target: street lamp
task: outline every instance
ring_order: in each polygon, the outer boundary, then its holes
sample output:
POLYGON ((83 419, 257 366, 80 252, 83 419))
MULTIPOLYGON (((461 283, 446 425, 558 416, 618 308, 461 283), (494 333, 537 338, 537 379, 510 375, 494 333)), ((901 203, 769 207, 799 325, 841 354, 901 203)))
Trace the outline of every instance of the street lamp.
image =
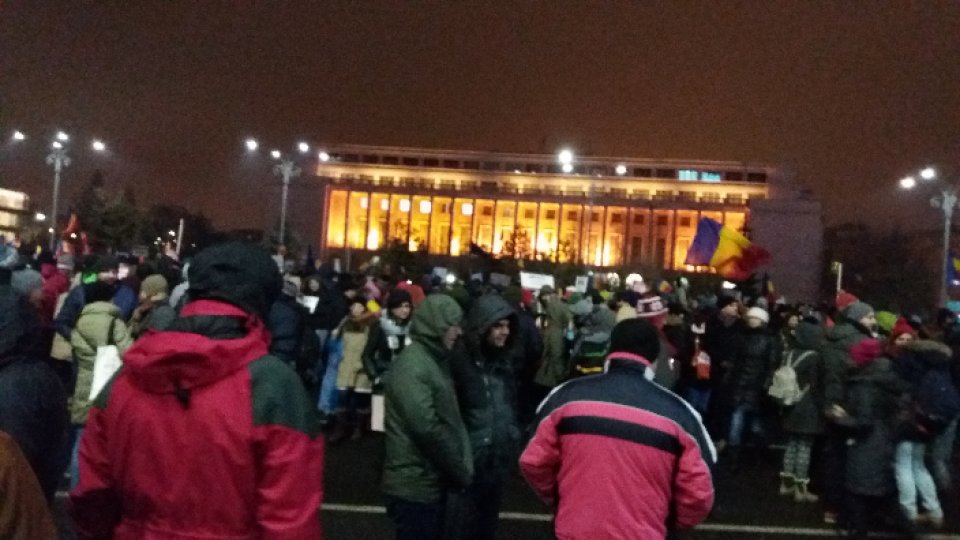
POLYGON ((308 143, 304 142, 300 142, 298 145, 298 149, 300 153, 305 154, 309 152, 310 148, 308 143))
MULTIPOLYGON (((945 306, 948 300, 947 268, 951 264, 950 257, 950 239, 953 215, 958 203, 958 187, 951 182, 945 182, 939 186, 940 193, 933 196, 930 200, 931 207, 940 209, 943 213, 944 220, 942 264, 941 266, 939 294, 940 306, 945 306)), ((931 167, 927 167, 918 172, 921 179, 929 182, 937 179, 937 171, 931 167)), ((908 176, 900 180, 900 186, 905 189, 913 189, 918 185, 914 176, 908 176)))
POLYGON ((34 218, 36 222, 42 222, 46 220, 46 216, 44 213, 40 212, 36 212, 34 218))
POLYGON ((330 161, 331 157, 330 156, 327 152, 323 151, 318 154, 318 159, 322 162, 326 162, 330 161))
POLYGON ((22 141, 26 139, 26 135, 22 132, 18 130, 13 131, 12 139, 15 141, 22 141))
POLYGON ((259 146, 258 142, 254 139, 250 138, 245 141, 245 144, 248 151, 252 152, 257 150, 259 146))
MULTIPOLYGON (((278 149, 273 149, 270 153, 271 158, 279 162, 274 167, 274 173, 282 179, 281 215, 280 220, 279 243, 283 244, 285 240, 289 185, 291 180, 301 174, 301 169, 298 167, 293 159, 285 157, 278 149)), ((246 144, 248 151, 255 151, 259 146, 255 139, 247 139, 246 144)), ((309 145, 305 142, 301 142, 296 146, 301 153, 309 152, 309 145)), ((320 159, 323 160, 324 153, 320 153, 320 159)))
POLYGON ((57 133, 56 140, 52 144, 52 149, 46 158, 46 163, 52 165, 54 170, 54 180, 51 219, 51 226, 50 250, 55 251, 57 239, 55 233, 57 225, 58 207, 61 176, 63 168, 69 166, 71 162, 71 158, 67 154, 67 150, 61 142, 69 140, 69 137, 62 131, 57 133))
POLYGON ((65 142, 69 141, 69 137, 65 132, 61 131, 60 131, 56 134, 56 138, 58 141, 65 142))
POLYGON ((93 140, 91 144, 91 147, 94 151, 99 152, 103 152, 106 150, 106 146, 104 142, 100 140, 93 140))
POLYGON ((276 150, 272 150, 270 154, 273 159, 280 159, 281 157, 281 153, 280 151, 275 149, 276 150))

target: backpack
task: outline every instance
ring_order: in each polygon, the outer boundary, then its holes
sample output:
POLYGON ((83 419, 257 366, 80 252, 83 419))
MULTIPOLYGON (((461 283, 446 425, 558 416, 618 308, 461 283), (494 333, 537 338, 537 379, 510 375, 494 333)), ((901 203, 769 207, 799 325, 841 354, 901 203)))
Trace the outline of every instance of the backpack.
POLYGON ((805 351, 796 359, 794 355, 795 351, 790 351, 787 355, 782 365, 773 373, 772 382, 768 390, 768 394, 774 401, 783 406, 790 406, 795 404, 803 398, 809 389, 809 387, 801 389, 799 385, 795 368, 805 359, 813 355, 814 351, 805 351))

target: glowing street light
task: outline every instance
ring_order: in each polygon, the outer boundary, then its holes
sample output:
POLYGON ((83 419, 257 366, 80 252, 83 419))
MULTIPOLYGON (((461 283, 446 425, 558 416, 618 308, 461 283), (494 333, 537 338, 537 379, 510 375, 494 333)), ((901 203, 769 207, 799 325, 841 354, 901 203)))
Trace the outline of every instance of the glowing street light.
POLYGON ((280 159, 281 157, 281 153, 280 151, 275 149, 276 150, 272 150, 270 154, 273 159, 280 159))
POLYGON ((13 131, 12 139, 15 141, 22 141, 26 139, 26 135, 22 132, 18 130, 13 131))
POLYGON ((177 233, 173 230, 169 230, 168 233, 169 236, 174 237, 175 237, 177 233))
POLYGON ((906 189, 913 189, 918 184, 913 176, 908 176, 901 179, 899 183, 901 188, 906 189))
POLYGON ((623 164, 620 164, 616 166, 615 171, 617 175, 621 176, 625 175, 627 171, 627 167, 623 164))
POLYGON ((563 165, 572 164, 574 159, 574 155, 572 151, 568 149, 562 149, 558 154, 558 162, 563 165))
POLYGON ((304 142, 300 142, 298 145, 298 149, 301 153, 305 154, 309 152, 310 148, 308 143, 304 142))
POLYGON ((50 146, 54 149, 59 150, 63 149, 63 144, 59 141, 54 141, 50 146))
POLYGON ((69 135, 62 131, 60 131, 56 134, 56 138, 58 141, 65 142, 69 140, 69 135))
POLYGON ((936 176, 936 172, 934 168, 930 167, 926 167, 920 171, 920 177, 924 180, 933 180, 936 176))
MULTIPOLYGON (((930 199, 930 207, 938 209, 942 212, 944 220, 941 273, 940 277, 939 298, 940 306, 945 306, 948 299, 948 266, 951 262, 950 252, 952 223, 954 212, 960 200, 960 187, 953 182, 945 181, 938 186, 939 192, 930 199)), ((928 182, 935 180, 938 176, 935 168, 927 166, 918 172, 920 178, 928 182)), ((906 176, 899 181, 900 187, 904 189, 913 189, 918 185, 915 176, 906 176)))
POLYGON ((321 162, 326 162, 330 161, 331 157, 327 152, 323 151, 318 154, 318 157, 321 162))
POLYGON ((561 168, 564 173, 570 173, 572 172, 574 168, 572 164, 570 163, 565 163, 563 164, 562 164, 561 168))
POLYGON ((42 222, 46 220, 46 214, 45 214, 41 212, 36 212, 34 218, 36 222, 42 222))
POLYGON ((104 142, 100 140, 94 140, 91 144, 92 149, 97 152, 103 152, 106 150, 106 146, 104 142))
POLYGON ((248 138, 245 142, 245 145, 248 151, 253 152, 257 150, 259 146, 257 140, 252 138, 248 138))

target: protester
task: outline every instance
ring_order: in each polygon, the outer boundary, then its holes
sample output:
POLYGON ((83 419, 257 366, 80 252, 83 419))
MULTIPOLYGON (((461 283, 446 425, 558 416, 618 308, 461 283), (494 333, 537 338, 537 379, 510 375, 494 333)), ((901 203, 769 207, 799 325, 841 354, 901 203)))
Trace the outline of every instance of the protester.
POLYGON ((133 340, 117 306, 111 302, 114 292, 113 285, 103 281, 96 281, 82 287, 87 304, 82 310, 71 335, 71 343, 77 374, 76 383, 70 405, 74 441, 70 472, 71 476, 71 487, 76 487, 78 480, 78 453, 92 399, 91 393, 98 348, 114 344, 121 356, 132 344, 133 340))
POLYGON ((728 435, 726 455, 731 470, 736 471, 740 468, 741 448, 745 433, 760 436, 764 434, 760 413, 761 397, 767 380, 777 362, 777 350, 774 338, 768 333, 769 314, 760 307, 751 307, 746 314, 746 326, 735 355, 735 362, 730 373, 730 386, 728 390, 732 400, 732 410, 728 435))
POLYGON ((556 295, 551 288, 545 286, 541 293, 541 301, 544 305, 546 313, 543 334, 543 353, 540 367, 536 374, 534 381, 540 388, 541 395, 544 395, 567 378, 569 374, 569 356, 565 340, 566 333, 572 317, 567 306, 556 295))
POLYGON ((845 397, 841 404, 833 403, 827 413, 829 418, 844 430, 846 445, 844 485, 847 494, 848 526, 854 538, 867 539, 870 523, 879 521, 878 516, 893 520, 903 533, 912 531, 912 526, 897 504, 896 491, 891 465, 894 457, 894 420, 898 411, 900 395, 904 387, 894 372, 889 358, 883 356, 883 343, 870 337, 851 347, 852 372, 846 382, 845 397))
POLYGON ((42 306, 42 313, 46 320, 53 320, 53 318, 59 296, 68 291, 70 286, 68 272, 59 268, 57 262, 49 253, 45 251, 40 256, 38 260, 40 264, 40 272, 43 279, 42 292, 43 299, 42 306))
POLYGON ((618 323, 624 320, 637 317, 636 305, 640 299, 640 294, 632 290, 622 291, 615 295, 613 303, 616 305, 616 322, 618 323))
POLYGON ((780 475, 780 495, 792 495, 797 503, 816 502, 820 499, 809 492, 811 453, 815 440, 823 431, 821 372, 824 368, 820 352, 824 336, 824 330, 816 320, 803 319, 792 334, 793 349, 784 354, 784 364, 789 364, 794 373, 797 387, 801 393, 799 400, 788 405, 783 412, 783 431, 788 435, 788 439, 780 475))
POLYGON ((462 530, 461 538, 465 540, 495 540, 498 519, 505 483, 511 472, 519 454, 520 432, 517 422, 517 406, 515 376, 520 352, 517 342, 518 318, 513 308, 498 294, 486 294, 475 301, 468 315, 462 347, 458 347, 451 359, 451 368, 461 412, 469 436, 473 459, 474 481, 459 501, 464 505, 465 523, 447 523, 448 530, 454 526, 462 530))
POLYGON ((851 353, 852 347, 865 340, 872 338, 876 323, 874 310, 871 306, 854 298, 850 294, 838 296, 838 309, 842 299, 846 306, 838 317, 833 328, 827 331, 822 353, 824 363, 823 394, 823 405, 828 421, 825 427, 826 440, 824 444, 822 462, 823 468, 825 513, 824 518, 825 523, 832 524, 836 523, 844 502, 842 498, 845 456, 847 444, 846 430, 834 428, 830 412, 835 410, 834 406, 842 406, 847 376, 853 364, 851 353))
POLYGON ((387 497, 387 512, 396 527, 397 540, 437 540, 443 529, 444 496, 448 490, 463 490, 473 480, 473 462, 468 435, 461 416, 449 366, 451 352, 462 333, 461 325, 463 314, 456 301, 444 294, 430 294, 413 315, 410 330, 411 343, 398 357, 384 379, 385 403, 386 457, 383 474, 383 490, 387 497))
POLYGON ((134 311, 130 321, 130 333, 134 338, 138 338, 150 329, 157 330, 163 330, 170 326, 178 314, 169 304, 168 295, 168 282, 162 275, 154 274, 148 276, 141 282, 139 298, 140 303, 134 311))
POLYGON ((552 393, 538 411, 535 433, 520 458, 520 469, 530 485, 556 512, 554 524, 557 537, 572 540, 604 538, 663 538, 671 530, 696 526, 709 514, 714 498, 711 468, 716 458, 714 448, 695 412, 680 398, 647 379, 646 373, 659 352, 660 342, 657 330, 649 323, 638 318, 619 322, 612 333, 607 373, 572 380, 552 393))
POLYGON ((410 341, 408 334, 410 320, 413 308, 413 302, 410 293, 403 289, 395 289, 389 294, 386 305, 387 311, 382 315, 377 323, 371 325, 369 335, 362 356, 363 364, 367 375, 375 387, 379 387, 383 377, 388 371, 394 360, 403 350, 410 341))
POLYGON ((337 444, 349 436, 353 440, 359 439, 370 426, 372 383, 364 367, 363 354, 366 347, 371 327, 379 323, 376 314, 369 311, 363 297, 357 295, 350 304, 348 316, 334 332, 342 343, 342 357, 338 369, 336 384, 339 395, 334 430, 329 439, 330 444, 337 444))
POLYGON ((729 428, 729 420, 732 409, 730 396, 725 391, 724 384, 734 364, 737 348, 743 332, 743 325, 740 315, 740 301, 730 296, 722 296, 717 301, 717 312, 707 319, 703 347, 710 359, 711 385, 713 389, 706 417, 706 424, 713 435, 718 438, 717 448, 724 449, 729 428))
POLYGON ((198 254, 190 268, 190 300, 175 323, 165 331, 148 333, 127 352, 123 369, 98 396, 91 410, 81 448, 80 483, 71 494, 72 512, 81 538, 235 538, 320 539, 324 446, 314 409, 292 370, 268 352, 269 337, 263 322, 282 285, 276 264, 267 253, 250 244, 230 243, 209 248, 198 254))

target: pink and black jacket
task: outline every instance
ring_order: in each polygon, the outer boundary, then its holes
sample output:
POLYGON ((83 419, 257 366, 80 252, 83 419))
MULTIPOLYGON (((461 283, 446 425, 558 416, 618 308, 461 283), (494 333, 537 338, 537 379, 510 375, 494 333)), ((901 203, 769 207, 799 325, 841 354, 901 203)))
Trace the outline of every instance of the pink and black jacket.
POLYGON ((532 488, 556 510, 555 533, 560 540, 596 540, 664 538, 670 529, 694 527, 706 518, 713 506, 714 494, 711 469, 716 460, 716 452, 698 416, 682 399, 649 380, 645 373, 651 362, 642 357, 625 353, 613 353, 608 358, 608 369, 606 373, 573 380, 555 389, 541 405, 534 435, 520 458, 520 468, 532 488))

